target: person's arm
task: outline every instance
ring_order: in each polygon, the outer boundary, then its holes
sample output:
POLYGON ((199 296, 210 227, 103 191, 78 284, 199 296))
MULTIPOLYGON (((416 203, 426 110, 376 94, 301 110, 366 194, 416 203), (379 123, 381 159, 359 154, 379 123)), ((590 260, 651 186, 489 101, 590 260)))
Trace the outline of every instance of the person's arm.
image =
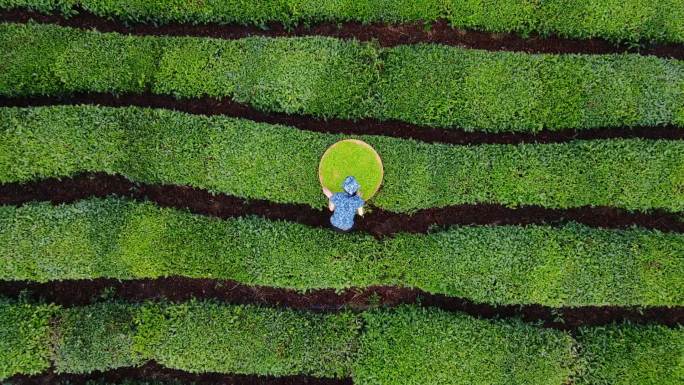
MULTIPOLYGON (((363 216, 364 214, 363 206, 365 203, 366 202, 362 200, 364 199, 361 199, 361 207, 358 208, 357 211, 360 216, 363 216)), ((357 194, 360 197, 358 198, 362 198, 362 193, 361 191, 358 191, 357 194)))
POLYGON ((326 197, 327 197, 329 201, 328 203, 328 207, 330 211, 334 211, 335 210, 335 206, 332 200, 333 193, 328 189, 326 187, 322 187, 323 192, 326 197))

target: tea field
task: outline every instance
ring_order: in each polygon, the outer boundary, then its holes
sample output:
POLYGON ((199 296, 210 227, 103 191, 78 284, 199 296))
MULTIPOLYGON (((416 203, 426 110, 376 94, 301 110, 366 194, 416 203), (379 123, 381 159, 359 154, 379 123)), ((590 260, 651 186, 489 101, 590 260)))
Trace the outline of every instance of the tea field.
POLYGON ((684 382, 684 1, 512 0, 322 0, 315 2, 295 0, 0 0, 0 384, 178 385, 207 384, 434 385, 442 384, 619 385, 677 385, 684 382), (385 180, 351 233, 334 232, 318 177, 319 159, 330 145, 347 138, 364 140, 381 155, 385 180))

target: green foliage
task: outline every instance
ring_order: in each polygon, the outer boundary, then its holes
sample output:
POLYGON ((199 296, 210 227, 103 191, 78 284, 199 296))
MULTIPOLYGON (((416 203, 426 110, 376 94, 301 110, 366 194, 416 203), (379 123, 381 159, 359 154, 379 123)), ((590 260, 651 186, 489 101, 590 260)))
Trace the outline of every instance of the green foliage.
POLYGON ((537 226, 502 226, 456 227, 428 234, 402 234, 379 241, 368 235, 344 234, 287 222, 255 218, 215 219, 157 207, 150 203, 135 203, 111 198, 105 200, 95 199, 54 207, 48 204, 31 204, 20 207, 0 206, 0 279, 41 281, 108 277, 120 279, 151 278, 177 275, 196 278, 232 279, 245 284, 305 290, 325 288, 340 289, 378 285, 393 285, 419 288, 428 292, 468 298, 476 302, 496 304, 539 304, 555 306, 616 305, 620 306, 657 305, 681 306, 684 302, 684 260, 684 235, 643 230, 600 230, 572 224, 561 227, 537 226))
POLYGON ((684 7, 681 0, 648 1, 636 0, 553 0, 541 2, 537 14, 539 25, 538 30, 544 34, 557 34, 564 37, 587 38, 599 37, 618 42, 635 43, 642 41, 667 42, 684 43, 684 7))
POLYGON ((127 92, 141 92, 149 87, 155 93, 170 94, 180 97, 196 97, 206 95, 217 97, 232 97, 237 101, 251 104, 259 109, 295 113, 305 113, 323 117, 362 117, 368 107, 370 87, 377 76, 376 62, 379 52, 371 45, 328 38, 304 38, 282 39, 251 38, 229 41, 212 39, 139 37, 76 31, 58 27, 0 24, 0 45, 7 53, 0 68, 4 70, 0 77, 0 94, 17 95, 40 93, 54 94, 89 91, 122 93, 127 92), (47 47, 51 53, 59 50, 59 55, 48 55, 37 63, 34 58, 41 55, 42 45, 57 39, 57 45, 47 47), (51 74, 29 82, 22 80, 36 71, 51 74), (37 50, 29 48, 33 44, 37 50))
POLYGON ((153 38, 144 37, 122 36, 107 34, 98 34, 94 36, 86 36, 79 34, 69 37, 70 42, 51 65, 55 76, 63 86, 62 90, 75 91, 87 91, 117 93, 143 92, 152 85, 152 77, 158 66, 160 51, 158 46, 161 42, 153 38), (97 71, 73 71, 80 68, 97 68, 97 71))
MULTIPOLYGON (((188 185, 243 197, 324 207, 327 202, 320 190, 317 173, 320 157, 329 146, 344 136, 318 133, 230 118, 197 116, 165 110, 76 106, 59 106, 27 109, 0 108, 0 183, 29 181, 37 178, 69 176, 83 171, 97 171, 122 174, 138 182, 188 185)), ((411 212, 426 208, 486 202, 510 206, 531 205, 559 208, 586 206, 613 206, 633 210, 663 209, 674 212, 684 211, 684 145, 681 141, 619 140, 578 141, 561 144, 454 146, 431 144, 386 137, 368 136, 360 138, 373 146, 383 159, 385 171, 383 187, 370 203, 393 212, 411 212)))
POLYGON ((303 313, 284 309, 259 308, 250 306, 231 306, 202 302, 191 302, 177 305, 148 305, 143 308, 136 322, 139 326, 136 338, 137 349, 144 352, 146 356, 167 367, 193 372, 216 372, 278 376, 304 374, 319 377, 348 377, 352 360, 356 351, 357 338, 361 324, 357 316, 347 312, 332 314, 303 313))
POLYGON ((462 315, 405 306, 391 311, 384 310, 364 313, 365 327, 361 340, 359 358, 353 370, 354 383, 360 385, 484 384, 504 384, 555 385, 566 383, 572 373, 574 358, 572 350, 573 339, 568 335, 557 331, 540 329, 518 322, 484 321, 462 315))
MULTIPOLYGON (((540 328, 515 320, 483 320, 435 309, 406 306, 390 309, 378 309, 355 314, 347 311, 326 314, 240 305, 225 305, 203 300, 176 304, 147 302, 142 304, 103 303, 82 307, 57 310, 54 306, 1 303, 0 312, 0 351, 3 364, 21 356, 22 364, 2 373, 2 379, 14 374, 33 374, 48 367, 50 357, 60 373, 84 373, 111 369, 123 365, 135 366, 151 359, 169 368, 199 373, 213 372, 271 376, 306 375, 321 377, 350 377, 358 385, 465 384, 523 384, 556 385, 572 381, 580 385, 629 384, 678 384, 683 376, 681 363, 684 329, 624 324, 580 329, 577 342, 566 332, 540 328), (30 346, 33 355, 24 356, 25 349, 30 346), (3 350, 7 342, 14 345, 10 351, 3 350)), ((106 381, 94 381, 88 385, 106 385, 106 381)), ((125 385, 143 385, 134 381, 125 385)))
POLYGON ((133 366, 143 363, 142 359, 133 352, 133 340, 135 333, 133 320, 136 307, 130 305, 111 303, 106 303, 78 308, 71 308, 62 310, 59 321, 54 331, 55 336, 53 360, 57 372, 64 373, 89 373, 97 370, 101 371, 121 367, 133 366))
MULTIPOLYGON (((371 45, 328 38, 302 38, 280 39, 251 38, 229 41, 210 39, 183 38, 179 39, 164 39, 163 55, 157 71, 149 75, 154 78, 153 92, 160 94, 171 94, 181 98, 205 96, 222 97, 229 96, 240 102, 248 103, 261 110, 311 114, 320 117, 362 117, 370 106, 369 91, 377 75, 375 65, 379 52, 371 45)), ((74 68, 89 70, 90 66, 78 66, 74 68)))
POLYGON ((659 125, 673 122, 674 115, 684 102, 684 93, 675 86, 684 84, 684 63, 634 55, 531 55, 522 53, 467 51, 435 45, 398 46, 388 51, 384 59, 383 74, 377 88, 378 112, 372 116, 384 119, 394 119, 433 126, 455 126, 471 131, 482 130, 491 132, 512 131, 536 131, 546 128, 553 130, 576 128, 582 129, 618 126, 659 125))
POLYGON ((39 33, 31 28, 12 28, 12 33, 0 26, 0 87, 4 94, 8 94, 13 89, 12 94, 53 94, 61 92, 62 86, 55 72, 55 65, 61 56, 70 45, 71 41, 77 39, 78 31, 67 29, 50 29, 49 38, 41 38, 47 33, 39 33))
MULTIPOLYGON (((275 376, 298 375, 310 375, 318 377, 349 377, 358 346, 362 318, 349 312, 322 314, 246 306, 235 306, 193 301, 181 304, 148 303, 140 305, 105 303, 61 310, 51 332, 55 337, 50 341, 47 318, 41 325, 29 325, 30 321, 16 319, 18 310, 30 320, 33 313, 44 312, 45 306, 27 306, 0 310, 10 318, 0 318, 0 336, 9 336, 8 342, 14 344, 30 343, 37 352, 32 356, 17 356, 25 361, 21 366, 10 367, 11 371, 1 372, 0 380, 16 373, 35 373, 48 368, 48 350, 53 349, 53 363, 58 373, 88 373, 122 367, 138 366, 151 359, 169 368, 201 373, 212 372, 275 376), (30 332, 43 338, 32 340, 23 335, 30 326, 30 332)), ((20 353, 21 345, 8 353, 20 353)))
POLYGON ((672 329, 660 326, 643 326, 624 325, 618 326, 591 328, 583 328, 578 338, 580 345, 580 350, 585 367, 584 371, 574 383, 581 385, 671 385, 681 384, 684 379, 684 327, 680 326, 672 329))
POLYGON ((636 55, 536 55, 508 52, 489 52, 434 45, 412 45, 384 49, 372 44, 318 37, 294 38, 249 38, 236 40, 166 37, 138 37, 79 31, 54 26, 1 24, 0 29, 0 95, 16 96, 86 92, 138 93, 148 89, 154 93, 186 98, 204 96, 227 97, 265 111, 306 114, 322 118, 361 118, 396 119, 421 125, 462 128, 471 131, 503 132, 508 131, 535 132, 545 128, 551 130, 625 126, 652 126, 681 123, 680 115, 684 104, 684 62, 636 55))
POLYGON ((51 316, 55 310, 55 306, 35 306, 19 303, 11 303, 0 299, 0 380, 4 379, 16 374, 37 374, 47 369, 50 365, 49 359, 50 353, 50 335, 49 324, 51 316))
POLYGON ((574 38, 603 38, 618 42, 654 41, 659 42, 684 42, 684 9, 680 0, 645 1, 641 0, 494 0, 322 0, 313 2, 305 0, 207 0, 201 1, 170 0, 0 0, 0 8, 26 7, 44 12, 59 11, 67 15, 74 14, 76 6, 98 15, 133 22, 174 23, 231 23, 265 25, 267 21, 278 21, 289 25, 322 21, 340 22, 347 21, 399 23, 423 21, 430 22, 445 18, 456 27, 498 32, 513 32, 527 35, 532 33, 551 34, 574 38))

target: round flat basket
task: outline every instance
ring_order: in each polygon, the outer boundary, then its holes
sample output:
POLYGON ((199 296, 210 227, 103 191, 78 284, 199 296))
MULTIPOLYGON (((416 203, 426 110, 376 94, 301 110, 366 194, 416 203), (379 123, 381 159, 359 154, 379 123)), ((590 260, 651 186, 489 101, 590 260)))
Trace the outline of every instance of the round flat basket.
POLYGON ((380 187, 384 174, 382 161, 379 155, 369 144, 357 139, 347 139, 338 142, 329 147, 322 156, 319 166, 319 179, 322 186, 327 188, 333 192, 341 192, 344 179, 349 176, 354 176, 361 186, 361 197, 366 201, 376 194, 380 187))

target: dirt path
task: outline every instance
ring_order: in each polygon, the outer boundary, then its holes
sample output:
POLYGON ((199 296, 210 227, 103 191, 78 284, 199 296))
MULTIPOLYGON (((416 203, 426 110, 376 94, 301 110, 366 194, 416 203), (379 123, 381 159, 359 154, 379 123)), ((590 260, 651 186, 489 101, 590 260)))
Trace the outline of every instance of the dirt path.
POLYGON ((107 19, 77 8, 78 14, 68 18, 58 14, 48 15, 24 9, 0 10, 0 21, 25 23, 30 20, 40 23, 53 24, 84 29, 96 29, 102 32, 114 32, 139 35, 170 36, 191 36, 235 39, 251 36, 267 36, 271 37, 292 36, 323 36, 364 41, 376 41, 382 46, 388 47, 407 44, 432 43, 493 51, 516 51, 532 53, 542 53, 565 54, 569 53, 588 54, 601 54, 631 52, 667 58, 684 59, 684 45, 678 44, 651 45, 639 48, 616 44, 600 39, 589 39, 579 40, 554 37, 531 36, 526 38, 513 34, 484 32, 464 30, 450 27, 447 21, 440 20, 430 24, 429 28, 422 23, 410 23, 390 25, 381 23, 363 24, 356 22, 334 23, 319 23, 308 26, 299 26, 289 29, 278 23, 268 23, 265 28, 233 24, 203 24, 199 25, 172 23, 157 26, 144 23, 124 23, 107 19))
MULTIPOLYGON (((30 182, 25 184, 15 183, 0 185, 0 205, 19 205, 34 201, 48 201, 54 204, 67 203, 93 197, 119 196, 140 201, 152 201, 160 206, 186 210, 197 214, 225 218, 254 215, 273 220, 285 220, 315 227, 329 228, 329 212, 302 204, 285 204, 253 199, 248 200, 225 194, 214 195, 205 190, 184 186, 135 183, 121 176, 98 173, 88 173, 69 178, 53 178, 30 182)), ((458 225, 521 225, 536 224, 557 225, 573 221, 592 227, 622 229, 637 226, 669 232, 684 233, 684 223, 674 214, 661 211, 654 211, 647 213, 633 212, 611 207, 583 207, 567 209, 553 209, 536 206, 511 208, 495 204, 473 204, 421 210, 411 215, 391 212, 375 208, 356 224, 355 231, 368 233, 379 238, 402 232, 411 233, 427 233, 431 228, 458 225)))
POLYGON ((19 385, 86 385, 90 381, 94 381, 98 384, 119 384, 125 381, 142 381, 146 383, 157 381, 170 385, 190 384, 199 385, 353 385, 351 378, 339 379, 319 378, 308 376, 269 377, 265 376, 212 373, 192 373, 166 368, 154 362, 150 362, 140 367, 132 367, 120 368, 102 372, 97 371, 86 374, 56 374, 53 369, 43 374, 34 376, 18 375, 6 380, 6 384, 19 385))
POLYGON ((132 107, 163 108, 198 115, 221 115, 252 120, 257 122, 286 125, 309 131, 326 133, 350 135, 380 135, 398 138, 417 140, 430 143, 440 143, 458 145, 542 143, 558 143, 581 140, 632 138, 675 140, 684 140, 684 129, 676 126, 611 127, 576 130, 566 129, 557 131, 543 130, 537 133, 511 132, 488 133, 484 132, 469 132, 455 128, 446 129, 420 126, 398 121, 382 121, 374 119, 363 119, 356 121, 341 119, 322 120, 310 116, 263 112, 245 104, 238 103, 228 99, 218 99, 206 97, 194 99, 177 99, 171 96, 147 93, 116 96, 104 93, 85 93, 66 96, 7 97, 0 96, 0 107, 32 107, 62 105, 90 105, 114 107, 132 107))
POLYGON ((624 321, 645 324, 657 324, 669 326, 684 324, 684 307, 643 307, 593 306, 557 308, 539 305, 495 305, 475 303, 467 299, 427 293, 421 290, 394 286, 376 286, 365 288, 354 288, 341 291, 330 289, 313 290, 305 293, 287 289, 245 285, 234 281, 210 279, 196 279, 184 277, 170 277, 154 279, 118 280, 108 279, 51 281, 47 283, 0 281, 0 296, 45 301, 67 307, 82 306, 105 300, 124 300, 130 302, 153 300, 186 301, 193 298, 217 300, 232 304, 253 304, 272 307, 282 307, 319 312, 332 312, 345 309, 360 311, 380 306, 391 307, 406 304, 440 308, 444 310, 462 312, 479 318, 492 319, 516 317, 528 322, 538 323, 545 327, 564 330, 572 330, 582 326, 595 326, 624 321))

